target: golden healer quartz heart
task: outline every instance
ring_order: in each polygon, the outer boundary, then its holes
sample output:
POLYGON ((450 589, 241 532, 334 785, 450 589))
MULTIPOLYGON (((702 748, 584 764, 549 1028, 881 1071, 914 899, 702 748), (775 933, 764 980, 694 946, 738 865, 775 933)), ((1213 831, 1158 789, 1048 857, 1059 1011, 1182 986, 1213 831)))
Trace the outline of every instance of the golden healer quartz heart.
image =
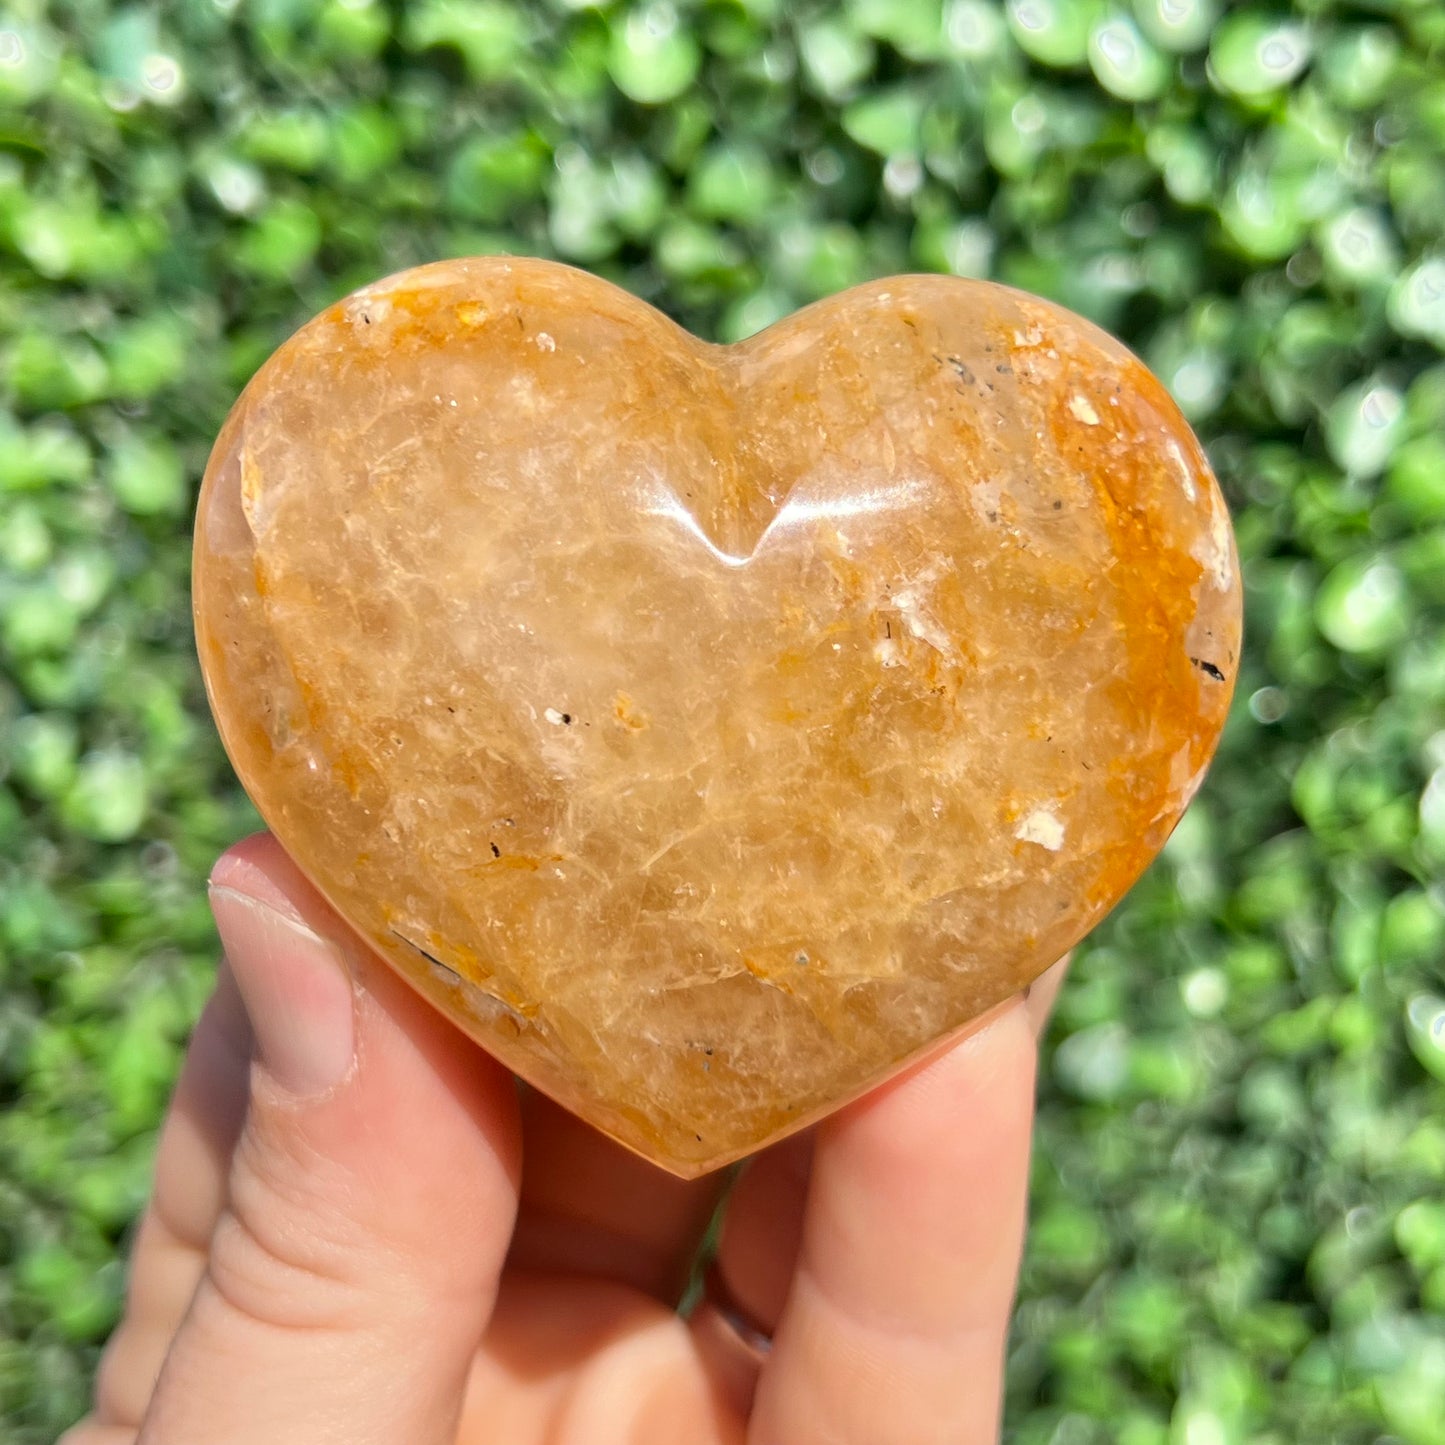
POLYGON ((876 1083, 1033 979, 1101 919, 1158 851, 1203 777, 1231 695, 1240 639, 1239 576, 1227 511, 1197 441, 1157 380, 1120 344, 1061 308, 996 285, 929 276, 896 277, 833 296, 733 347, 708 345, 608 282, 544 261, 486 258, 424 266, 364 289, 315 318, 268 360, 235 408, 213 450, 195 532, 195 604, 199 651, 215 714, 238 773, 271 828, 331 902, 420 992, 520 1075, 632 1149, 679 1175, 695 1175, 758 1149, 876 1083))

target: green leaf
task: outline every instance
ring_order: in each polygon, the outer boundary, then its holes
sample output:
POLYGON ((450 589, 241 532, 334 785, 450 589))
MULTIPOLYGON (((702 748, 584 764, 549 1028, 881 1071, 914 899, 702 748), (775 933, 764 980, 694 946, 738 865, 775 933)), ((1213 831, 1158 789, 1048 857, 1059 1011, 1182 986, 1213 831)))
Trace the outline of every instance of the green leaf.
POLYGON ((343 60, 358 60, 374 58, 384 47, 391 35, 391 22, 385 5, 376 0, 332 0, 322 11, 316 23, 316 35, 327 53, 343 60))
POLYGON ((871 72, 875 59, 875 48, 868 38, 842 20, 823 19, 804 27, 799 40, 800 54, 804 70, 814 87, 825 96, 836 99, 846 96, 871 72))
POLYGON ((1344 560, 1329 574, 1319 589, 1315 609, 1317 622, 1326 639, 1346 653, 1378 654, 1401 642, 1410 629, 1411 613, 1403 576, 1391 562, 1366 554, 1344 560))
POLYGON ((155 396, 180 378, 191 361, 190 347, 193 340, 190 330, 179 317, 159 312, 115 325, 107 332, 105 357, 114 395, 130 400, 142 400, 155 396))
POLYGON ((1098 7, 1089 0, 1007 0, 1006 10, 1009 28, 1019 46, 1031 57, 1045 65, 1060 68, 1081 67, 1086 58, 1091 27, 1098 14, 1098 7))
POLYGON ((188 490, 184 464, 178 450, 163 437, 132 434, 113 444, 107 458, 107 474, 110 485, 121 507, 134 515, 145 516, 180 512, 188 501, 188 490))
POLYGON ((913 60, 930 60, 943 52, 943 17, 940 0, 849 0, 847 11, 849 17, 861 32, 890 44, 903 55, 913 60))
POLYGON ((1413 1268, 1422 1274, 1445 1264, 1445 1202, 1432 1199, 1419 1199, 1407 1205, 1395 1218, 1394 1237, 1401 1252, 1410 1262, 1413 1268))
POLYGON ((1172 65, 1127 16, 1113 15, 1095 25, 1088 36, 1088 56, 1090 67, 1104 89, 1123 100, 1135 102, 1155 99, 1163 93, 1172 79, 1172 65))
MULTIPOLYGON (((82 482, 90 476, 93 465, 90 450, 81 436, 66 422, 55 419, 42 420, 29 427, 22 427, 0 412, 0 492, 33 491, 82 482)), ((57 390, 42 393, 53 402, 66 393, 57 390)))
POLYGON ((72 785, 76 777, 80 742, 79 730, 75 720, 64 714, 34 713, 18 719, 10 731, 10 762, 19 781, 35 796, 45 799, 59 798, 72 785))
POLYGON ((311 109, 286 109, 272 112, 260 111, 249 119, 241 135, 242 154, 260 163, 275 165, 300 174, 308 174, 320 168, 327 154, 329 142, 329 128, 322 112, 311 109))
POLYGON ((1396 389, 1384 382, 1370 379, 1346 388, 1333 402, 1325 419, 1326 439, 1332 457, 1342 469, 1356 476, 1376 476, 1389 466, 1404 435, 1405 423, 1404 400, 1396 389))
POLYGON ((1370 24, 1341 30, 1332 35, 1321 55, 1319 70, 1336 103, 1358 110, 1380 104, 1386 97, 1400 61, 1401 45, 1396 32, 1385 24, 1370 24))
POLYGON ((612 27, 608 66, 614 82, 623 94, 642 105, 661 105, 678 98, 695 83, 701 63, 701 50, 692 34, 665 0, 658 0, 632 10, 612 27))
POLYGON ((1445 436, 1432 433, 1408 441, 1395 451, 1385 483, 1387 494, 1413 523, 1445 522, 1445 436))
POLYGON ((1422 260, 1401 276, 1392 289, 1389 300, 1389 315, 1391 323, 1401 335, 1428 340, 1441 350, 1445 350, 1445 256, 1433 256, 1422 260))
POLYGON ((1376 209, 1354 207, 1335 214, 1318 229, 1318 242, 1326 273, 1339 285, 1347 287, 1365 287, 1388 284, 1395 278, 1400 262, 1399 246, 1384 216, 1376 209))
POLYGON ((321 223, 314 210, 299 199, 282 198, 271 203, 242 237, 236 249, 236 259, 240 266, 262 278, 278 280, 293 279, 311 263, 321 243, 321 223))
POLYGON ((764 219, 775 201, 776 185, 766 153, 759 146, 713 146, 699 158, 689 177, 688 206, 700 217, 739 224, 754 224, 764 219))
POLYGON ((877 92, 848 106, 842 117, 843 129, 853 140, 881 155, 888 156, 918 149, 924 98, 912 88, 899 88, 891 91, 877 92))
POLYGON ((134 837, 141 828, 149 808, 147 776, 139 757, 116 750, 94 752, 82 759, 76 778, 62 800, 62 815, 67 825, 83 837, 109 843, 117 843, 134 837))
POLYGON ((1216 0, 1134 0, 1134 14, 1141 29, 1148 38, 1163 49, 1180 53, 1192 52, 1202 47, 1208 40, 1217 20, 1219 7, 1216 0))
POLYGON ((470 138, 453 156, 447 170, 446 193, 449 206, 458 214, 472 219, 495 222, 513 215, 517 207, 541 198, 551 159, 545 143, 532 133, 515 131, 501 135, 480 135, 470 138))
POLYGON ((9 20, 0 34, 0 101, 15 106, 27 105, 47 94, 56 83, 61 51, 60 39, 49 26, 34 24, 22 19, 23 11, 9 20))
POLYGON ((93 401, 104 394, 109 382, 108 368, 92 344, 81 338, 60 338, 27 329, 10 347, 6 361, 6 380, 20 404, 36 411, 72 409, 93 401))
POLYGON ((1405 1025, 1406 1037, 1415 1056, 1428 1071, 1445 1083, 1445 998, 1422 992, 1411 998, 1405 1010, 1405 1025))
POLYGON ((1247 9, 1229 15, 1212 33, 1209 58, 1211 76, 1224 91, 1245 98, 1261 97, 1294 83, 1309 63, 1313 48, 1311 33, 1305 25, 1290 21, 1276 21, 1247 9))
POLYGON ((488 82, 506 77, 522 56, 527 38, 527 25, 518 7, 496 0, 416 0, 406 6, 402 41, 414 52, 441 46, 452 47, 462 56, 472 80, 488 82))

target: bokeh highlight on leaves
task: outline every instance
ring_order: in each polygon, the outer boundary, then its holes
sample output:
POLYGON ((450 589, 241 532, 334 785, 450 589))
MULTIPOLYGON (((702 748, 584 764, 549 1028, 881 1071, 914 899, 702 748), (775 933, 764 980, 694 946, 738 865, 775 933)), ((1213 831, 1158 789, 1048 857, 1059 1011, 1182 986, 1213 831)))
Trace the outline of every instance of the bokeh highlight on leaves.
POLYGON ((175 4, 8 0, 0 14, 0 1285, 0 1439, 38 1445, 75 1417, 120 1295, 126 1232, 144 1197, 156 1123, 215 961, 202 884, 215 853, 255 823, 210 730, 191 652, 187 602, 188 516, 211 438, 253 368, 306 316, 355 285, 435 257, 504 249, 560 257, 619 281, 709 336, 736 339, 812 299, 870 276, 916 268, 995 278, 1054 297, 1123 335, 1158 371, 1205 438, 1235 508, 1249 594, 1247 658, 1218 768, 1156 867, 1081 954, 1045 1052, 1031 1241, 1010 1355, 1009 1439, 1025 1445, 1275 1445, 1311 1441, 1445 1445, 1445 69, 1445 9, 1433 0, 1221 4, 1218 0, 673 0, 188 0, 175 4))

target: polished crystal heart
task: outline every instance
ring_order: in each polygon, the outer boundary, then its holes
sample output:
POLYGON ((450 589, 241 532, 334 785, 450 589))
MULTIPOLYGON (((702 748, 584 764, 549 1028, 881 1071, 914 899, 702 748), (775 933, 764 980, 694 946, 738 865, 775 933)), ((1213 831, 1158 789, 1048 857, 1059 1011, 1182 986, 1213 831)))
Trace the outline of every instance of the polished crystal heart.
POLYGON ((195 599, 199 651, 219 727, 242 781, 280 840, 339 911, 432 1002, 523 1077, 626 1145, 680 1175, 698 1174, 765 1145, 876 1083, 1033 979, 1102 917, 1158 851, 1202 779, 1232 693, 1241 626, 1237 564, 1226 509, 1196 439, 1158 382, 1119 343, 1055 305, 994 285, 930 276, 897 277, 837 295, 729 348, 706 344, 610 283, 545 261, 487 258, 426 266, 360 291, 309 323, 264 365, 228 419, 211 459, 197 517, 195 599))

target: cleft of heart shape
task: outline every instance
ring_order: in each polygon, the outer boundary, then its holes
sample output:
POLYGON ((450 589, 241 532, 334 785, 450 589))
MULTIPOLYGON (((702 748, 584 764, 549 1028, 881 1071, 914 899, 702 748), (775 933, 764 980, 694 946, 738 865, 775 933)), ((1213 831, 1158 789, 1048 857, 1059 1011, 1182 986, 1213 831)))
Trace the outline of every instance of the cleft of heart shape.
POLYGON ((357 292, 308 323, 265 364, 232 411, 212 455, 196 519, 195 612, 200 655, 215 717, 242 782, 285 847, 343 916, 433 1003, 520 1075, 626 1145, 681 1176, 716 1168, 810 1122, 935 1047, 1039 974, 1111 909, 1162 845, 1203 777, 1229 704, 1241 642, 1238 567, 1227 513, 1198 442, 1162 387, 1124 347, 1061 308, 1004 287, 943 277, 895 276, 816 303, 741 344, 711 346, 613 285, 551 262, 484 257, 418 268, 357 292))

